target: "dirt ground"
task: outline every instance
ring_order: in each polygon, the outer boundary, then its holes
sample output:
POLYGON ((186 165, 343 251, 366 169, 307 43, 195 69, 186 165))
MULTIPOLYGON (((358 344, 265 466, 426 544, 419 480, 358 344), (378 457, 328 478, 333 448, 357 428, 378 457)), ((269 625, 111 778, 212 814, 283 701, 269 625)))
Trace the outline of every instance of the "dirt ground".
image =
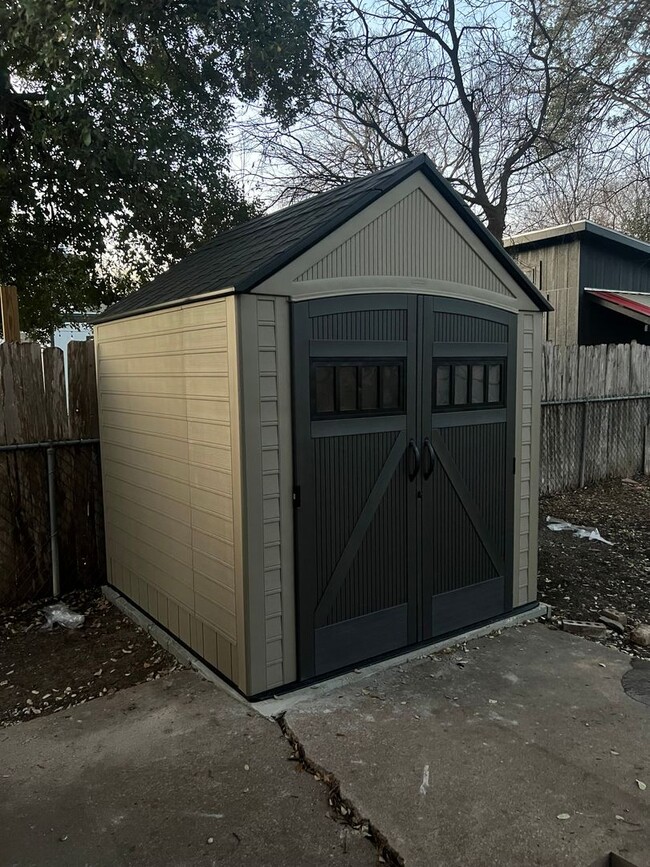
MULTIPOLYGON (((553 620, 564 618, 581 621, 596 621, 603 608, 613 608, 627 614, 630 627, 640 623, 650 623, 650 477, 645 476, 629 480, 610 480, 583 489, 542 498, 540 503, 539 598, 553 607, 553 620), (546 516, 565 520, 573 524, 597 528, 602 536, 614 545, 576 537, 569 531, 552 531, 546 528, 546 516)), ((630 643, 627 636, 609 630, 607 638, 600 642, 639 656, 650 658, 650 648, 640 648, 630 643)))
POLYGON ((51 631, 41 629, 46 620, 41 611, 51 600, 12 609, 0 609, 0 726, 11 725, 20 721, 63 710, 97 697, 109 695, 122 688, 160 677, 182 666, 143 630, 136 626, 96 590, 68 594, 61 599, 74 611, 85 615, 85 621, 79 629, 67 629, 55 624, 51 631))
MULTIPOLYGON (((72 707, 131 685, 155 679, 181 667, 177 661, 96 591, 71 593, 62 599, 75 611, 86 615, 82 628, 71 630, 56 625, 50 632, 42 629, 45 620, 42 610, 50 600, 13 609, 0 609, 0 727, 72 707)), ((630 626, 650 621, 650 476, 629 480, 612 480, 575 491, 542 498, 540 509, 539 598, 553 607, 553 619, 596 620, 603 608, 612 607, 627 614, 630 626), (571 532, 554 532, 545 528, 548 515, 580 525, 594 527, 614 545, 574 537, 571 532)), ((603 643, 649 659, 650 649, 631 645, 627 636, 610 631, 603 643)))

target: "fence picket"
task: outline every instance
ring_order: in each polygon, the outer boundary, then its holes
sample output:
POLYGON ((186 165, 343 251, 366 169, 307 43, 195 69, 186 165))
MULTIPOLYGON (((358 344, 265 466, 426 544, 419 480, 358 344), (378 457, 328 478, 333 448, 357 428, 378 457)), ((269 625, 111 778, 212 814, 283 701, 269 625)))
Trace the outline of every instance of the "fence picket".
POLYGON ((68 438, 68 416, 64 362, 62 349, 52 347, 43 349, 43 365, 47 408, 49 424, 47 439, 56 440, 68 438))

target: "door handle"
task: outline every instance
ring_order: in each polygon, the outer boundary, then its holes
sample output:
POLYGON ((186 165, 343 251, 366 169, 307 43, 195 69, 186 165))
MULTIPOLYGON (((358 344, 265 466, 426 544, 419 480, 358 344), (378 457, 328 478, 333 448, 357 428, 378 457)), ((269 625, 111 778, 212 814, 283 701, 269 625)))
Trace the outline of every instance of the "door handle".
POLYGON ((412 469, 409 465, 408 472, 409 480, 413 481, 419 473, 421 462, 420 452, 414 439, 410 439, 409 444, 409 463, 410 465, 410 456, 413 455, 414 459, 414 465, 412 469))
POLYGON ((434 469, 435 457, 434 449, 429 438, 428 437, 424 439, 423 448, 425 454, 428 454, 428 466, 425 466, 423 461, 423 477, 425 481, 430 477, 434 469))

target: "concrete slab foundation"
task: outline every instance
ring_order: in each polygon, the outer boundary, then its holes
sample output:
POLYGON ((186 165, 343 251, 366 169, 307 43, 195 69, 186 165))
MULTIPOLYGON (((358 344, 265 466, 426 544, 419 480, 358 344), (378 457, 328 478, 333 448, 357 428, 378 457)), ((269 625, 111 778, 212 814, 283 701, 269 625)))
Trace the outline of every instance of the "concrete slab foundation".
POLYGON ((93 867, 183 865, 288 865, 375 865, 378 857, 370 841, 344 824, 331 812, 324 787, 291 760, 291 750, 279 727, 199 678, 194 672, 184 671, 165 679, 146 683, 56 714, 0 730, 0 792, 0 864, 25 866, 89 865, 93 867))
POLYGON ((640 867, 650 865, 650 710, 625 694, 620 679, 630 667, 630 658, 619 652, 536 623, 480 639, 430 658, 406 662, 321 694, 314 690, 286 710, 285 722, 309 759, 332 774, 339 782, 342 796, 354 804, 359 814, 378 827, 405 864, 425 867, 518 867, 536 865, 588 865, 614 852, 640 867))

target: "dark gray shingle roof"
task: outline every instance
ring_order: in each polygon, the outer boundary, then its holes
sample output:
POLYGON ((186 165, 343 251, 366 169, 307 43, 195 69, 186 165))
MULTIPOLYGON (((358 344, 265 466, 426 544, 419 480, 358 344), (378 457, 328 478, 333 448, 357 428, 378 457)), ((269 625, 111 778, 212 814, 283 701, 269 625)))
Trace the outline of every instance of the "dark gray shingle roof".
POLYGON ((383 170, 303 201, 281 210, 254 219, 217 236, 138 290, 115 303, 97 318, 98 322, 134 315, 148 310, 183 302, 204 294, 230 288, 244 293, 283 267, 410 175, 419 170, 436 186, 474 231, 542 309, 550 309, 548 303, 479 220, 466 206, 425 155, 419 155, 383 170))

